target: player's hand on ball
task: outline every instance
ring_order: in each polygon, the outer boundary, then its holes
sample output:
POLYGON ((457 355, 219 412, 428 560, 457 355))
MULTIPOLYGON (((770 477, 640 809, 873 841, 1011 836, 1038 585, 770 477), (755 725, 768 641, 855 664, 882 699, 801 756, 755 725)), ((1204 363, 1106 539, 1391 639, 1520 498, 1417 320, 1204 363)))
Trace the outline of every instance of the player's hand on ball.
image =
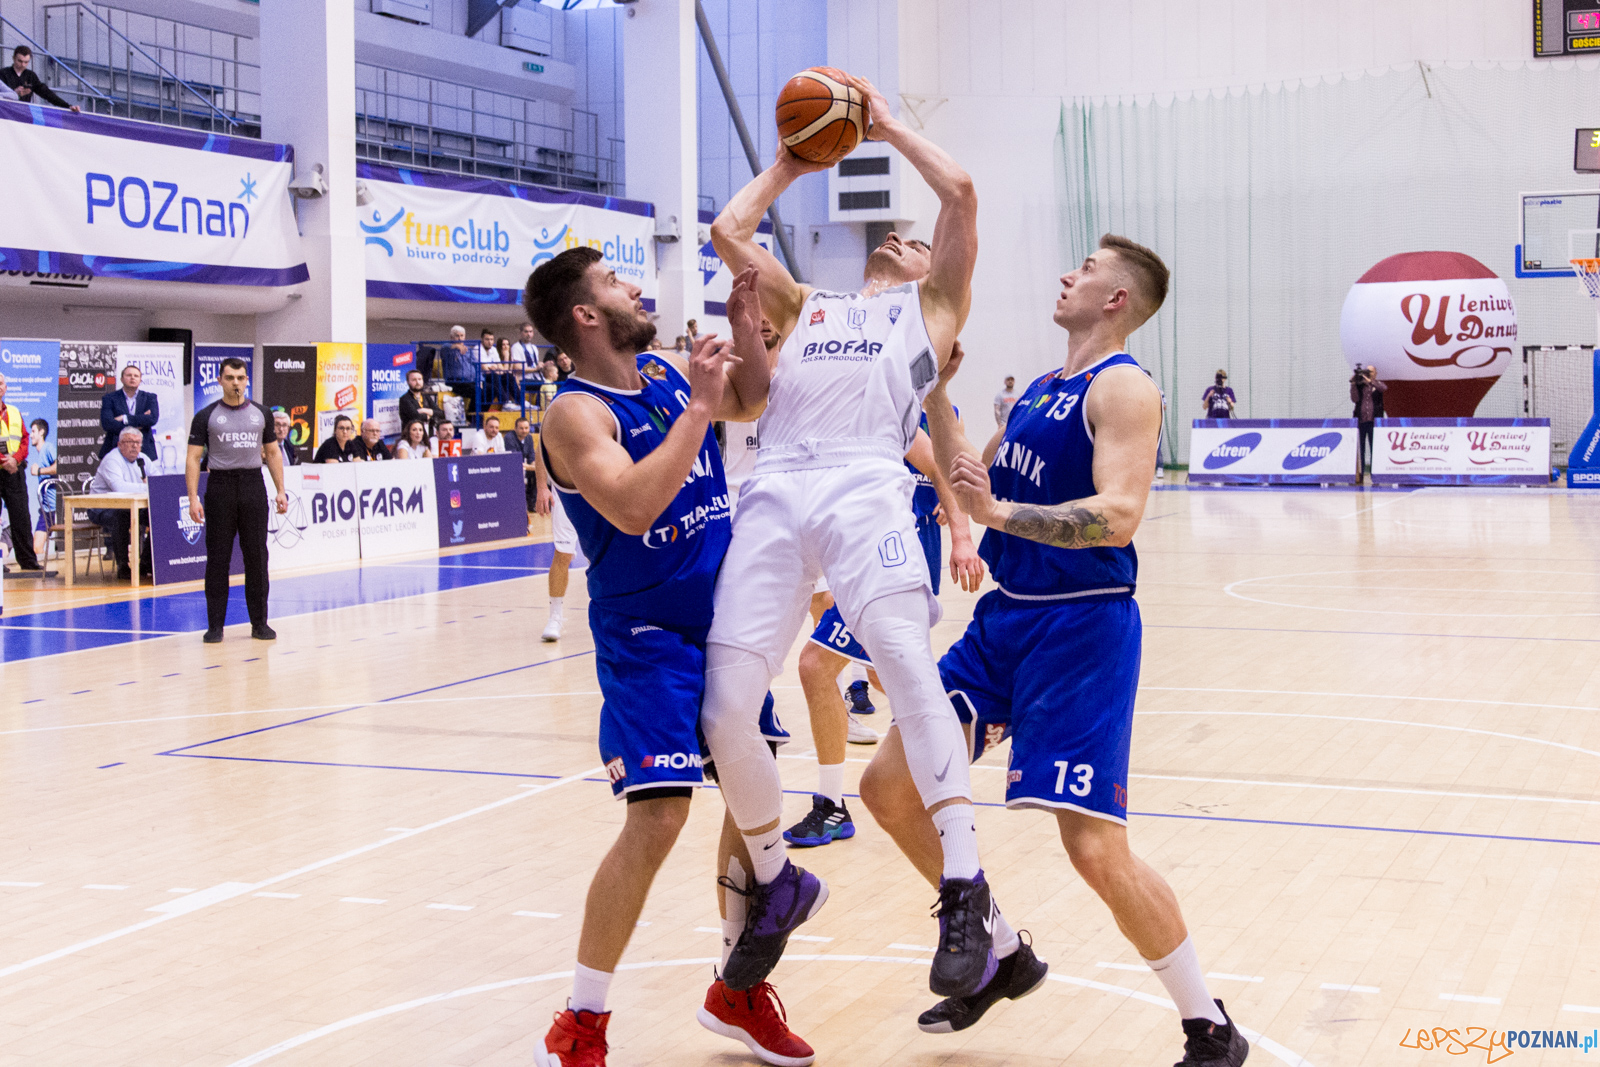
POLYGON ((777 158, 777 165, 797 175, 826 171, 831 169, 832 164, 811 162, 798 156, 779 140, 777 158))
POLYGON ((703 405, 705 417, 712 417, 721 405, 726 383, 724 366, 741 362, 733 351, 733 341, 720 339, 713 333, 706 333, 696 339, 690 356, 688 376, 691 387, 690 406, 703 405))
POLYGON ((950 475, 951 489, 962 509, 975 521, 983 525, 993 525, 990 521, 996 509, 996 502, 991 492, 991 484, 986 468, 979 459, 966 453, 960 453, 953 462, 950 475))
POLYGON ((952 545, 950 564, 951 577, 965 592, 976 592, 980 588, 984 573, 984 565, 972 543, 968 541, 958 545, 952 545))
POLYGON ((888 102, 881 92, 866 78, 854 75, 845 74, 848 83, 862 94, 866 110, 868 126, 865 136, 866 140, 884 140, 887 129, 894 121, 888 102))

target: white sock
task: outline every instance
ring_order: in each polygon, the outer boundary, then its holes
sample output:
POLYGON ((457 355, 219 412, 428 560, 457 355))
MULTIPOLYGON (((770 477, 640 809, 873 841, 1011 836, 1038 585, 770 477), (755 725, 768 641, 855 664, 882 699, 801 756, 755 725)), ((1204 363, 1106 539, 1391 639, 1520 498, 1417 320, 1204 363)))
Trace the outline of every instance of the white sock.
POLYGON ((948 805, 933 814, 932 821, 939 832, 944 861, 943 877, 973 879, 979 873, 980 867, 975 830, 975 810, 970 804, 957 803, 948 805))
POLYGON ((745 924, 743 920, 722 919, 720 923, 722 931, 721 963, 719 970, 719 974, 726 969, 727 963, 732 951, 743 931, 745 924))
POLYGON ((1192 938, 1187 937, 1170 955, 1158 960, 1145 960, 1173 999, 1182 1019, 1205 1018, 1218 1025, 1225 1025, 1226 1018, 1215 1003, 1206 986, 1192 938))
POLYGON ((767 832, 758 834, 744 834, 744 839, 752 860, 755 880, 761 884, 771 884, 781 872, 786 861, 786 851, 780 828, 776 826, 767 832))
MULTIPOLYGON (((743 894, 724 888, 723 909, 726 915, 721 921, 722 936, 721 969, 725 970, 728 959, 743 930, 747 916, 747 898, 743 894)), ((749 876, 736 856, 729 856, 726 874, 727 879, 739 888, 748 890, 750 883, 749 876)))
POLYGON ((588 1011, 596 1013, 604 1013, 610 983, 613 977, 612 973, 592 969, 577 963, 575 969, 573 989, 569 1005, 573 1011, 588 1011))
POLYGON ((552 597, 549 598, 549 608, 551 616, 560 616, 563 612, 564 597, 552 597))
POLYGON ((821 795, 825 796, 836 805, 842 805, 842 799, 844 768, 844 763, 828 765, 819 764, 819 786, 817 792, 821 795))
POLYGON ((1013 954, 1020 948, 1021 942, 1019 936, 996 906, 992 904, 993 926, 992 935, 995 955, 997 959, 1008 957, 1013 954))

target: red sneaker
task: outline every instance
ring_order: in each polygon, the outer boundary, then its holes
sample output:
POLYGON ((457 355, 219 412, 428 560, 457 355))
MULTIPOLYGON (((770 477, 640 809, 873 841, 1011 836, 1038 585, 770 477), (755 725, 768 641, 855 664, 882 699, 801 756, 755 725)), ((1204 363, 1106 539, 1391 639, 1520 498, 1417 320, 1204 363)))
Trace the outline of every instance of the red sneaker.
POLYGON ((555 1015, 554 1022, 541 1047, 535 1047, 534 1060, 537 1067, 605 1067, 605 1055, 608 1049, 605 1034, 611 1013, 597 1013, 567 1009, 555 1015))
POLYGON ((697 1013, 698 1022, 710 1031, 742 1042, 761 1060, 776 1067, 808 1067, 815 1059, 814 1050, 788 1027, 784 1007, 772 985, 764 981, 747 991, 737 992, 728 989, 719 976, 708 991, 704 1005, 697 1013))

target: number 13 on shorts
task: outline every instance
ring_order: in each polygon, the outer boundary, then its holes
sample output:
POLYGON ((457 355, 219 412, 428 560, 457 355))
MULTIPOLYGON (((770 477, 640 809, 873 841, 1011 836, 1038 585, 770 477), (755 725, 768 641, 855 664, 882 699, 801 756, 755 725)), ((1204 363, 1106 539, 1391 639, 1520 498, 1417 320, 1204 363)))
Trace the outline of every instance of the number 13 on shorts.
POLYGON ((1054 792, 1059 795, 1065 790, 1078 797, 1086 797, 1091 792, 1094 769, 1090 764, 1072 765, 1070 760, 1054 761, 1058 771, 1054 792), (1076 776, 1076 781, 1070 784, 1066 781, 1069 773, 1076 776))

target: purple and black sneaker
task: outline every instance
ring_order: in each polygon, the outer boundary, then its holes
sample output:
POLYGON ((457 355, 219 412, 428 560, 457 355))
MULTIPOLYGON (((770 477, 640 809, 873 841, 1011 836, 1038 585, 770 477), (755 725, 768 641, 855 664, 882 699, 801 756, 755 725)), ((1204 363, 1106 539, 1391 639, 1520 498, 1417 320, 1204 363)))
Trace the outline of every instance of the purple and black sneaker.
POLYGON ((722 979, 728 989, 741 992, 754 988, 766 979, 781 958, 791 933, 818 912, 826 901, 829 893, 826 881, 786 860, 783 869, 772 883, 755 885, 745 892, 724 881, 723 885, 731 891, 745 893, 750 897, 745 926, 722 972, 722 979))
POLYGON ((998 963, 993 950, 993 910, 990 889, 981 870, 974 879, 941 878, 937 915, 940 926, 939 943, 930 974, 930 989, 936 994, 946 997, 967 997, 983 988, 996 974, 998 963))

